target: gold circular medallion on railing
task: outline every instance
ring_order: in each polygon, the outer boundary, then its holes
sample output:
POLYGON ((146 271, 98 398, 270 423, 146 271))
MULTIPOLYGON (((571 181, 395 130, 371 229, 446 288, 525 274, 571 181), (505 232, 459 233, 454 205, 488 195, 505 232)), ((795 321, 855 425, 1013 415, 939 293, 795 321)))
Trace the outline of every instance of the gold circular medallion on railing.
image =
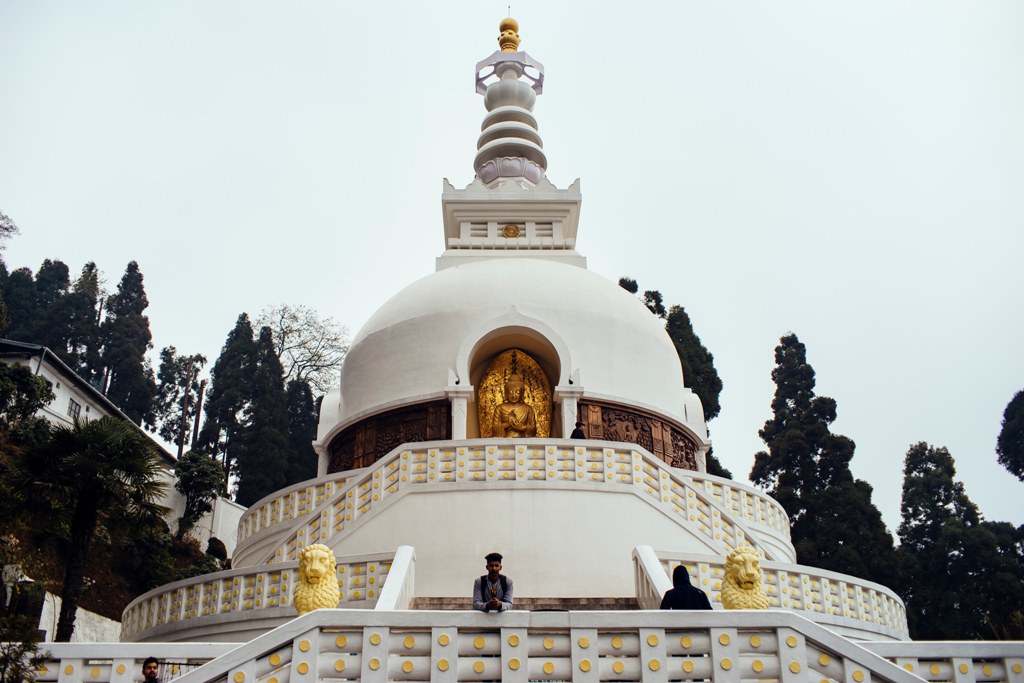
POLYGON ((648 663, 648 667, 652 672, 660 670, 660 661, 657 659, 651 659, 648 663))
POLYGON ((473 641, 473 645, 475 649, 480 650, 484 648, 485 642, 483 636, 477 636, 473 641))
POLYGON ((658 637, 654 634, 650 634, 647 639, 647 642, 649 646, 653 647, 658 645, 659 641, 658 637))
POLYGON ((581 637, 578 641, 579 647, 585 649, 589 647, 590 643, 589 639, 586 637, 581 637))
POLYGON ((729 645, 731 641, 729 634, 721 634, 719 637, 719 643, 722 645, 729 645))
POLYGON ((415 642, 416 642, 414 637, 410 635, 404 639, 403 644, 406 649, 411 649, 415 646, 415 642))
POLYGON ((508 637, 507 641, 510 646, 515 647, 519 646, 520 640, 520 636, 513 634, 508 637))
POLYGON ((1020 663, 1015 663, 1012 667, 1012 669, 1014 673, 1018 674, 1022 673, 1022 669, 1024 669, 1020 663))
POLYGON ((483 673, 485 669, 485 665, 483 661, 477 660, 473 665, 473 671, 476 673, 483 673))
POLYGON ((450 641, 450 635, 442 633, 438 637, 437 641, 439 645, 444 646, 449 645, 450 641))
POLYGON ((309 669, 309 664, 306 662, 302 662, 297 665, 297 670, 299 674, 304 674, 308 673, 309 669))
POLYGON ((756 673, 761 673, 764 669, 764 664, 762 660, 754 660, 752 663, 752 670, 756 673))
POLYGON ((991 666, 988 664, 984 664, 982 668, 982 671, 985 676, 991 676, 993 671, 991 666))
POLYGON ((938 675, 940 671, 940 667, 936 664, 932 664, 929 669, 930 673, 933 675, 938 675))
POLYGON ((554 646, 554 642, 553 638, 548 637, 543 639, 542 643, 544 650, 552 650, 554 646))
POLYGON ((621 649, 623 645, 622 637, 614 636, 611 641, 611 646, 615 649, 621 649))
POLYGON ((862 683, 865 679, 865 675, 863 671, 859 669, 853 671, 852 678, 858 683, 862 683))
POLYGON ((338 658, 334 664, 334 668, 336 672, 343 672, 346 667, 346 661, 342 658, 338 658))
POLYGON ((762 642, 761 637, 757 635, 754 635, 749 638, 749 643, 751 647, 755 648, 759 648, 762 642))
POLYGON ((591 669, 591 663, 589 659, 585 659, 580 662, 579 667, 581 671, 585 672, 589 672, 591 669))
POLYGON ((236 683, 244 683, 246 677, 244 672, 239 671, 234 674, 233 679, 236 683))
POLYGON ((279 683, 277 678, 275 677, 271 677, 268 679, 268 683, 279 683))
POLYGON ((509 669, 514 671, 519 669, 521 664, 519 658, 513 658, 509 660, 508 665, 509 669))
POLYGON ((823 653, 818 656, 818 661, 821 666, 828 666, 831 660, 828 654, 823 653))
POLYGON ((300 651, 304 652, 308 652, 311 646, 309 640, 302 640, 299 644, 300 651))
POLYGON ((439 671, 447 671, 449 668, 449 661, 446 659, 440 659, 437 663, 437 667, 439 671))
POLYGON ((370 669, 375 671, 379 669, 381 664, 380 660, 377 658, 370 658, 368 665, 370 669))
POLYGON ((692 673, 694 669, 694 663, 688 659, 683 661, 682 666, 683 671, 687 673, 692 673))
POLYGON ((726 671, 731 670, 732 666, 732 662, 730 658, 723 658, 720 663, 721 668, 726 671))
POLYGON ((786 638, 786 643, 789 647, 794 648, 798 645, 798 640, 795 636, 791 635, 786 638))
POLYGON ((961 663, 958 668, 961 674, 967 674, 969 669, 967 664, 965 663, 961 663))
POLYGON ((268 660, 271 665, 275 667, 279 666, 281 662, 281 658, 279 654, 275 653, 270 656, 268 660))
POLYGON ((914 672, 914 667, 912 663, 905 663, 903 666, 904 669, 910 672, 914 672))
POLYGON ((612 664, 612 669, 614 673, 619 674, 623 673, 625 668, 624 663, 620 661, 617 661, 612 664))
POLYGON ((91 670, 91 676, 94 678, 98 678, 100 675, 100 669, 97 667, 93 667, 91 670))
POLYGON ((65 667, 64 671, 66 675, 70 675, 73 674, 74 670, 74 666, 69 664, 65 667))
POLYGON ((796 661, 792 661, 789 665, 789 670, 795 674, 800 672, 802 667, 801 667, 800 663, 796 661))
POLYGON ((682 647, 687 649, 691 647, 693 643, 692 638, 688 636, 681 637, 679 642, 682 647))
POLYGON ((378 633, 374 633, 370 635, 369 641, 373 645, 379 645, 382 641, 382 636, 378 633))
POLYGON ((120 674, 124 674, 126 670, 126 668, 124 664, 119 664, 116 668, 117 673, 120 674))
POLYGON ((402 664, 402 671, 406 673, 411 673, 414 669, 414 663, 410 660, 405 660, 402 664))
POLYGON ((544 663, 542 667, 542 671, 547 675, 553 674, 555 667, 553 663, 549 661, 544 663))
POLYGON ((339 635, 336 639, 336 647, 345 647, 347 643, 347 638, 343 635, 339 635))

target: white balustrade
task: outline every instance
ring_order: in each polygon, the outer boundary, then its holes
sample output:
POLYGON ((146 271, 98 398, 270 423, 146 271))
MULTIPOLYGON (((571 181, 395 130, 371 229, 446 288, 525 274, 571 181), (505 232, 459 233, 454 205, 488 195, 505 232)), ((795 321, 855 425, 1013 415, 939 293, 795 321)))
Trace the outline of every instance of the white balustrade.
MULTIPOLYGON (((743 543, 757 548, 769 559, 793 560, 787 516, 774 500, 755 490, 729 480, 670 467, 660 459, 633 444, 530 439, 526 440, 481 440, 404 445, 370 467, 350 474, 343 484, 337 481, 332 496, 324 495, 319 506, 292 520, 290 533, 276 537, 275 545, 252 557, 241 543, 235 556, 248 565, 293 560, 300 549, 311 543, 331 543, 361 522, 359 518, 379 512, 396 496, 437 486, 456 487, 507 486, 520 487, 611 486, 637 494, 724 553, 743 543)), ((283 526, 284 516, 270 514, 265 530, 283 526)), ((263 508, 281 498, 260 506, 259 516, 264 518, 263 508)))

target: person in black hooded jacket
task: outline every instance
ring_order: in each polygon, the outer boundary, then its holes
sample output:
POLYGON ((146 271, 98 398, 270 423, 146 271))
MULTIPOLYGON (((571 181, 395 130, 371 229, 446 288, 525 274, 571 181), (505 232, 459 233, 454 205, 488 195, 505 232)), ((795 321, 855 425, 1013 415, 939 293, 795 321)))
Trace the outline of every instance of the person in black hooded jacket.
POLYGON ((666 592, 661 603, 660 609, 679 610, 712 610, 709 600, 704 591, 690 584, 689 574, 685 566, 677 565, 673 573, 673 588, 666 592))

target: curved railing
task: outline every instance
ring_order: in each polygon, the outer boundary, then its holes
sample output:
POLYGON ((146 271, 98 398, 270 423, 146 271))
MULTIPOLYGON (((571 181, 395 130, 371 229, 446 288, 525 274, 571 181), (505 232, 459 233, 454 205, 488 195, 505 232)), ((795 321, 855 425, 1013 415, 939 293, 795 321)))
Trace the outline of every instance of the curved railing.
POLYGON ((1020 683, 1024 677, 1024 644, 1019 641, 977 642, 852 642, 794 614, 779 611, 647 612, 579 613, 510 612, 498 615, 468 612, 375 612, 360 610, 318 610, 247 643, 46 643, 47 661, 37 670, 39 683, 135 683, 145 657, 157 657, 163 679, 183 683, 313 683, 347 678, 376 683, 398 680, 451 682, 552 680, 591 683, 608 680, 659 683, 670 681, 725 683, 752 681, 855 683, 1020 683))
POLYGON ((318 507, 344 485, 347 472, 297 483, 257 502, 244 513, 239 523, 238 529, 237 544, 241 545, 257 533, 268 530, 275 526, 303 517, 318 507))
POLYGON ((751 488, 729 480, 674 468, 635 444, 530 439, 406 444, 367 468, 352 473, 332 496, 294 523, 290 532, 275 539, 272 549, 261 544, 258 553, 243 547, 236 551, 237 561, 248 564, 294 560, 297 551, 309 543, 330 543, 346 533, 362 518, 382 510, 397 496, 439 485, 535 487, 576 483, 617 487, 620 491, 632 491, 724 554, 738 545, 747 544, 759 549, 768 559, 793 559, 787 515, 775 501, 751 488))
MULTIPOLYGON (((292 601, 292 594, 297 581, 298 563, 293 561, 255 568, 232 569, 171 583, 148 592, 132 601, 122 613, 121 639, 128 642, 143 639, 166 626, 188 624, 190 628, 223 615, 246 613, 258 613, 268 618, 278 618, 282 623, 296 616, 292 601)), ((389 573, 395 553, 381 553, 338 558, 337 573, 340 594, 339 607, 373 608, 389 573)))
MULTIPOLYGON (((886 587, 856 577, 802 565, 762 561, 763 583, 771 608, 792 610, 820 623, 876 633, 898 639, 908 639, 909 635, 905 605, 898 595, 886 587)), ((638 580, 637 594, 641 607, 652 609, 659 607, 655 601, 644 602, 643 598, 653 595, 660 600, 660 595, 677 565, 686 565, 692 584, 704 590, 713 604, 721 604, 721 588, 725 570, 724 558, 719 556, 653 551, 665 579, 656 586, 645 586, 638 580)), ((638 552, 646 547, 640 546, 634 552, 634 565, 638 563, 638 552)))

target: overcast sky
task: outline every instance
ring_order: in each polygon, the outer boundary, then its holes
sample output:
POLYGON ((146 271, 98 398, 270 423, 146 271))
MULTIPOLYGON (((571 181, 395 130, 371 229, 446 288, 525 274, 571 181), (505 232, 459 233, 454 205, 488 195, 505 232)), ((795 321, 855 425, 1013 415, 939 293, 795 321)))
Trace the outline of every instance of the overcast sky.
MULTIPOLYGON (((549 161, 549 178, 560 188, 581 177, 584 200, 578 244, 592 270, 613 280, 626 274, 687 309, 724 382, 721 416, 710 424, 716 455, 742 479, 762 445, 756 433, 770 413, 774 345, 790 330, 806 344, 820 393, 837 399, 839 416, 832 428, 857 442, 853 473, 874 485, 876 502, 893 531, 898 523, 903 456, 913 442, 948 446, 967 491, 988 519, 1024 523, 1024 485, 997 464, 994 447, 1005 405, 1024 382, 1024 2, 883 1, 562 3, 519 0, 512 5, 526 51, 546 67, 545 91, 535 109, 549 161)), ((0 4, 0 208, 22 228, 3 254, 10 269, 61 258, 75 273, 95 259, 112 289, 133 258, 144 272, 155 351, 167 345, 214 360, 238 314, 281 302, 309 306, 355 330, 391 295, 430 271, 443 248, 440 196, 444 176, 461 188, 469 183, 483 106, 473 87, 474 65, 494 51, 505 2, 208 2, 2 0, 0 4)))

